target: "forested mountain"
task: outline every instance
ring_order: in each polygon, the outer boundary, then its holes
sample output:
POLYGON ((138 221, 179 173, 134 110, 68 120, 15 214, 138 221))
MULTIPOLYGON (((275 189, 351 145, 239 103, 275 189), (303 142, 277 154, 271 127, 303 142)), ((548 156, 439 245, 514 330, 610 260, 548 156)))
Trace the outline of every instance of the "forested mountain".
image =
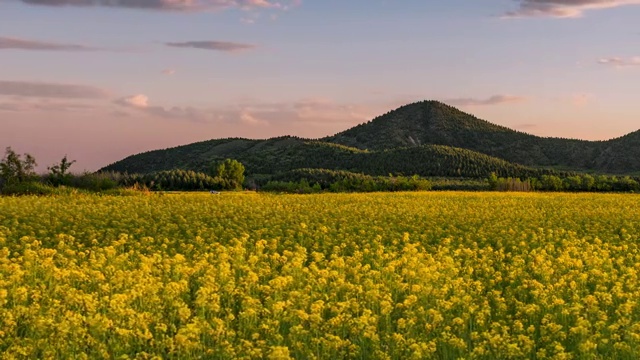
POLYGON ((544 138, 513 130, 484 121, 445 104, 435 101, 425 101, 406 105, 370 121, 322 140, 363 149, 387 149, 406 146, 418 146, 426 144, 444 145, 468 149, 524 165, 538 167, 558 167, 580 171, 589 171, 611 173, 628 173, 640 171, 640 131, 610 141, 591 141, 557 138, 544 138))
POLYGON ((333 136, 317 140, 311 140, 288 136, 264 140, 254 140, 235 138, 205 141, 168 149, 152 151, 128 157, 101 170, 143 174, 178 169, 207 172, 215 161, 232 158, 244 163, 248 175, 273 175, 303 168, 341 170, 375 176, 393 174, 430 176, 485 177, 493 171, 500 176, 530 177, 554 172, 549 168, 570 171, 584 171, 602 173, 634 173, 640 171, 640 131, 610 141, 590 141, 539 137, 493 124, 436 101, 426 101, 407 105, 333 136))
POLYGON ((396 174, 430 176, 450 176, 480 178, 487 177, 492 171, 501 176, 534 176, 548 173, 548 171, 529 168, 465 149, 434 145, 407 147, 376 151, 368 151, 337 144, 291 137, 281 137, 262 141, 241 139, 226 139, 197 143, 176 148, 149 152, 129 157, 102 170, 135 173, 149 173, 174 169, 181 169, 207 172, 210 168, 211 164, 226 158, 233 158, 244 164, 248 175, 270 175, 305 168, 340 170, 371 175, 381 175, 396 174))

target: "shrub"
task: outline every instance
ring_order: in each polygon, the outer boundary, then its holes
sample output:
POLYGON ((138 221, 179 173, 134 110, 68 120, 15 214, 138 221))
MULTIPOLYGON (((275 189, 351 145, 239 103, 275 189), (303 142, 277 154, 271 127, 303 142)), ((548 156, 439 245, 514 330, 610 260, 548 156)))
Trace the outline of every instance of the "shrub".
POLYGON ((6 184, 2 189, 1 194, 8 196, 31 195, 50 195, 56 192, 54 188, 50 186, 34 181, 27 182, 22 182, 6 184))

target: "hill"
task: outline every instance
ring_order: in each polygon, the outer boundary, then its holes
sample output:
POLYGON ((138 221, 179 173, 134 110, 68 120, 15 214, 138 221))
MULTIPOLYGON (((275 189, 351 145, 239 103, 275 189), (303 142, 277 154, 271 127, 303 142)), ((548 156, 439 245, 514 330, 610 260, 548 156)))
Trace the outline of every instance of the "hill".
POLYGON ((496 125, 437 101, 426 101, 406 105, 363 124, 322 140, 363 149, 388 149, 405 146, 419 146, 425 144, 443 145, 464 148, 527 166, 540 167, 556 167, 575 170, 609 173, 628 173, 640 170, 640 131, 610 141, 590 141, 570 139, 539 137, 496 125))
POLYGON ((313 140, 287 136, 264 140, 255 140, 236 138, 207 141, 134 155, 110 165, 100 170, 136 173, 146 173, 176 169, 206 171, 214 161, 226 158, 234 158, 244 163, 249 174, 262 174, 271 175, 301 168, 312 168, 360 172, 370 175, 386 175, 390 173, 399 173, 408 175, 482 177, 492 172, 507 176, 526 176, 550 172, 542 169, 562 169, 568 171, 620 174, 636 173, 640 171, 640 131, 607 141, 591 141, 540 137, 496 125, 437 101, 424 101, 403 106, 365 123, 329 137, 313 140))
POLYGON ((169 149, 152 151, 132 156, 108 166, 101 170, 134 173, 149 173, 174 169, 201 171, 207 172, 214 162, 228 158, 234 158, 244 164, 248 175, 255 176, 279 174, 303 168, 340 170, 379 176, 391 173, 396 174, 429 176, 486 177, 493 171, 502 176, 535 176, 548 171, 529 168, 465 149, 434 145, 407 147, 376 151, 363 150, 338 144, 291 137, 281 137, 267 140, 227 139, 207 141, 169 149))

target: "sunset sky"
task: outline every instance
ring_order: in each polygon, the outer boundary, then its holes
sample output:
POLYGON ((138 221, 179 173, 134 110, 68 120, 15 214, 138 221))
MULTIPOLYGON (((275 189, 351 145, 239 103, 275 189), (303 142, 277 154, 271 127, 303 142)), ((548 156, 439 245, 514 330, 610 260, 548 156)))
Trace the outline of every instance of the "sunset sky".
POLYGON ((429 99, 440 100, 488 121, 538 135, 590 139, 607 139, 640 129, 640 0, 201 0, 0 0, 0 147, 34 154, 42 170, 67 154, 78 161, 73 170, 94 170, 134 153, 222 137, 264 138, 282 135, 321 137, 349 128, 406 103, 429 99))

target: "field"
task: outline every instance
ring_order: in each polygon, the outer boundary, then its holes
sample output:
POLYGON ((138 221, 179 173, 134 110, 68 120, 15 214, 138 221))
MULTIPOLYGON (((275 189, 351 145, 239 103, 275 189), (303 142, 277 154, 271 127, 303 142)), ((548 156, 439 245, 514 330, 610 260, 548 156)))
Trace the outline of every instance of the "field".
POLYGON ((411 359, 507 359, 640 359, 640 206, 639 195, 460 193, 386 193, 382 194, 329 194, 302 196, 247 194, 199 194, 116 196, 80 195, 76 196, 0 198, 0 357, 4 359, 136 358, 141 359, 234 358, 257 359, 411 359))

